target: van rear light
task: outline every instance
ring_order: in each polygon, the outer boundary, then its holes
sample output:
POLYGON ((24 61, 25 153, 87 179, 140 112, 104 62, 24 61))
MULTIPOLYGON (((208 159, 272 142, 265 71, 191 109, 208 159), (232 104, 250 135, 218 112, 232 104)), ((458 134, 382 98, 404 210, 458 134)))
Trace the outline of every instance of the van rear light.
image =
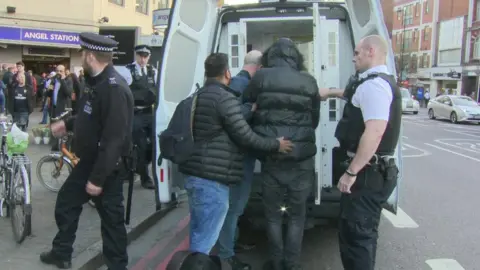
POLYGON ((301 8, 303 7, 297 8, 293 7, 289 8, 281 7, 283 8, 276 8, 276 12, 279 13, 283 14, 290 13, 302 13, 306 12, 306 8, 301 8))
POLYGON ((162 169, 160 169, 160 182, 163 183, 164 181, 164 170, 162 169))

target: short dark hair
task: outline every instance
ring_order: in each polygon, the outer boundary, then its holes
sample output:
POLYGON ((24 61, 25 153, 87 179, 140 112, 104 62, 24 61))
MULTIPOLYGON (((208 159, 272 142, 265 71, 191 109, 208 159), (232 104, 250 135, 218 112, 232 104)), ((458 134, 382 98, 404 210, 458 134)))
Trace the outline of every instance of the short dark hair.
POLYGON ((18 66, 25 66, 23 62, 21 61, 20 61, 15 64, 18 66))
POLYGON ((204 63, 205 72, 205 76, 208 78, 215 78, 221 76, 229 69, 228 56, 227 54, 221 53, 211 53, 206 59, 204 63))

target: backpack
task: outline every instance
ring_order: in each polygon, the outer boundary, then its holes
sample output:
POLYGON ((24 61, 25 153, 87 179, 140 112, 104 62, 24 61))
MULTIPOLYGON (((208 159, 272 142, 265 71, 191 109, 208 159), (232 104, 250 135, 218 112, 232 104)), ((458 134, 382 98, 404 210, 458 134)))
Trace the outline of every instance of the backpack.
POLYGON ((178 104, 167 128, 159 135, 160 153, 160 158, 158 162, 160 165, 161 159, 166 159, 176 164, 181 164, 187 161, 191 156, 195 150, 196 144, 193 135, 193 125, 194 115, 197 103, 198 94, 201 89, 197 83, 197 90, 191 95, 178 104))

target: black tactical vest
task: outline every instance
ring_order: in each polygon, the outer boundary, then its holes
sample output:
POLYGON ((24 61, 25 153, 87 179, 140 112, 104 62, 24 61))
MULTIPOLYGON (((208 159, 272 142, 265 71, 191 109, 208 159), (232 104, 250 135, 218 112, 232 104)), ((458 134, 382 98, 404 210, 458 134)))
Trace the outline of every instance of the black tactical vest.
POLYGON ((350 81, 345 90, 344 97, 347 102, 345 106, 342 118, 339 122, 335 132, 335 136, 339 142, 342 149, 352 152, 356 152, 362 135, 365 129, 364 119, 360 108, 355 107, 352 103, 352 98, 355 93, 358 86, 368 80, 370 80, 378 77, 388 82, 391 88, 393 96, 392 102, 390 106, 390 114, 387 126, 376 153, 380 155, 393 155, 399 138, 401 125, 402 109, 402 101, 400 89, 396 86, 396 82, 394 76, 381 73, 373 73, 362 79, 355 79, 350 81))
POLYGON ((152 106, 155 102, 156 98, 155 97, 156 90, 155 83, 155 73, 153 69, 149 64, 147 67, 147 74, 142 76, 136 68, 136 64, 130 64, 126 66, 130 70, 132 78, 132 82, 130 86, 134 99, 134 106, 152 106))

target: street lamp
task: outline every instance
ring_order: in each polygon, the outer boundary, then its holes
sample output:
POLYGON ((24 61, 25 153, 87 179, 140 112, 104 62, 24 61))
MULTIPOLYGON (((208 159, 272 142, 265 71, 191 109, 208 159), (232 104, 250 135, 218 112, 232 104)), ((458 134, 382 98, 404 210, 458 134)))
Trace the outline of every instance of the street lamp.
POLYGON ((403 79, 404 63, 405 44, 406 20, 406 7, 401 8, 403 9, 398 9, 397 12, 403 12, 402 17, 403 30, 402 31, 402 44, 401 51, 399 68, 400 68, 399 82, 400 84, 403 79))

